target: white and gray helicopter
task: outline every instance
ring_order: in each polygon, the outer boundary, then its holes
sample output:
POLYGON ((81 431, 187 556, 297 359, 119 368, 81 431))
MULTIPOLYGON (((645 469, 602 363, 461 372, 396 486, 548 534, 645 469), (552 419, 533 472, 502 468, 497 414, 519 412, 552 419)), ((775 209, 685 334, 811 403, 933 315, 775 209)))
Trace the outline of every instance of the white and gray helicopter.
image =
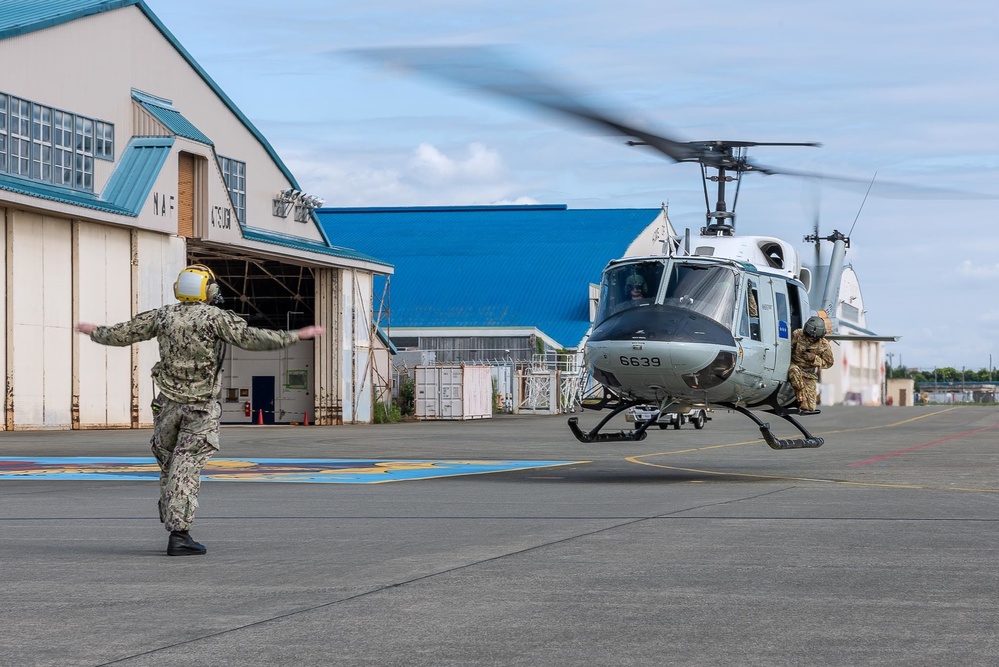
MULTIPOLYGON (((815 143, 786 143, 739 141, 681 141, 642 129, 584 104, 576 97, 509 61, 505 54, 484 47, 413 47, 355 51, 361 58, 420 71, 469 88, 491 92, 576 119, 629 138, 628 145, 649 147, 675 162, 694 162, 701 166, 707 219, 698 236, 668 234, 660 254, 612 260, 603 271, 596 317, 585 343, 585 358, 601 391, 583 400, 583 407, 611 411, 593 427, 583 431, 576 416, 567 421, 572 433, 582 442, 642 440, 659 417, 717 405, 744 414, 757 424, 766 443, 773 449, 815 448, 825 443, 794 418, 799 412, 795 394, 787 379, 791 355, 791 334, 813 316, 822 319, 828 339, 895 341, 897 336, 841 335, 835 315, 849 237, 837 231, 821 238, 817 224, 806 240, 818 246, 822 240, 833 244, 828 265, 806 267, 792 244, 770 236, 735 236, 735 205, 744 174, 754 173, 803 177, 870 190, 867 181, 765 166, 749 160, 747 149, 764 146, 819 146, 815 143), (603 431, 612 418, 631 407, 653 405, 651 416, 627 430, 603 431), (779 439, 757 412, 769 413, 790 422, 802 437, 779 439), (733 206, 727 203, 728 186, 734 186, 733 206), (709 206, 712 185, 715 205, 709 206)), ((879 182, 881 196, 961 198, 978 195, 879 182)))

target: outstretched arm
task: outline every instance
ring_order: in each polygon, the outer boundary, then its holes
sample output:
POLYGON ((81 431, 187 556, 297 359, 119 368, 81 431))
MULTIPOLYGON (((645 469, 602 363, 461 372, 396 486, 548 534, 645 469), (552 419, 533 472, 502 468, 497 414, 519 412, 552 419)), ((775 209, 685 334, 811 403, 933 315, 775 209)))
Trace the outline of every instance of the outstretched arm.
POLYGON ((120 346, 126 346, 138 342, 148 340, 156 335, 156 311, 152 310, 140 314, 128 321, 113 325, 100 325, 82 321, 77 324, 76 330, 91 337, 93 341, 103 345, 120 346))
POLYGON ((325 333, 325 327, 314 325, 299 329, 297 333, 300 340, 307 340, 320 337, 325 333))
POLYGON ((277 349, 289 346, 300 340, 306 340, 315 338, 325 333, 325 328, 318 326, 310 326, 294 331, 282 331, 258 328, 249 326, 245 321, 231 312, 218 310, 213 316, 216 333, 226 342, 240 348, 250 350, 266 350, 277 349))

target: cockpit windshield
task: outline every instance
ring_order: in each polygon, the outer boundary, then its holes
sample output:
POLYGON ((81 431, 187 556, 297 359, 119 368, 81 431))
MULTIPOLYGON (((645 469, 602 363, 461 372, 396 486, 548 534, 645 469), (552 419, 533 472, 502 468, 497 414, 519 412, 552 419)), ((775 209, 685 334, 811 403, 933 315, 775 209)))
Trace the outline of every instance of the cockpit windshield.
POLYGON ((610 316, 627 309, 645 306, 655 302, 664 278, 664 270, 668 268, 667 281, 662 303, 692 310, 702 314, 728 327, 733 323, 737 292, 736 273, 728 267, 698 265, 673 259, 665 261, 647 261, 615 266, 605 272, 595 322, 599 324, 610 316))
POLYGON ((630 308, 645 306, 653 303, 658 292, 664 269, 664 263, 660 261, 648 261, 617 266, 605 272, 602 284, 596 319, 597 324, 612 315, 630 308))
POLYGON ((736 275, 733 270, 725 267, 692 265, 675 262, 671 268, 663 303, 689 309, 706 316, 728 327, 732 325, 736 300, 736 275))

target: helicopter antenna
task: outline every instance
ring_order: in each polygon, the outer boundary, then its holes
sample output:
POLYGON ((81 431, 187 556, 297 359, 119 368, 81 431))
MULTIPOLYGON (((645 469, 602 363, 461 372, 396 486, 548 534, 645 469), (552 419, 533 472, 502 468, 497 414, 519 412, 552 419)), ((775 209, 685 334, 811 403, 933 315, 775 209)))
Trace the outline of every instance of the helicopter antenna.
POLYGON ((869 186, 861 203, 860 207, 853 223, 848 233, 847 232, 847 237, 851 236, 853 230, 858 220, 865 203, 870 192, 873 187, 877 175, 877 171, 872 178, 869 186))
POLYGON ((821 199, 821 192, 817 184, 813 184, 813 211, 814 215, 813 222, 814 256, 813 271, 817 279, 821 262, 821 239, 819 235, 820 231, 821 199))

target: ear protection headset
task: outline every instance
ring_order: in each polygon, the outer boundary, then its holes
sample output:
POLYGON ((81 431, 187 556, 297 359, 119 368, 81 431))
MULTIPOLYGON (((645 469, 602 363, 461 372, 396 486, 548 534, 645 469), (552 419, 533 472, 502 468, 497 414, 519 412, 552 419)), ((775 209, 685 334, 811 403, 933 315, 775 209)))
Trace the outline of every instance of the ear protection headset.
POLYGON ((196 264, 187 267, 181 271, 174 285, 174 295, 180 302, 202 302, 217 305, 222 303, 221 292, 214 273, 207 266, 196 264))

